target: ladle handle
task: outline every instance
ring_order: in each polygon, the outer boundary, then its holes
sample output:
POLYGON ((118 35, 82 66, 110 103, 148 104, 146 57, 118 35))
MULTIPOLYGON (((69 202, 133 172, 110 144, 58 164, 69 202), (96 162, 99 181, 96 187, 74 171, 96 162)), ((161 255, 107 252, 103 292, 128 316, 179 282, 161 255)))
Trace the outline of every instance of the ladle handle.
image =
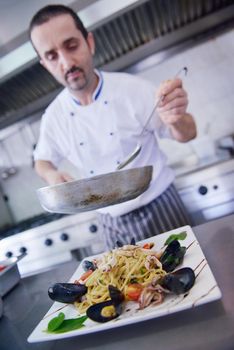
MULTIPOLYGON (((165 95, 162 95, 157 101, 153 108, 153 109, 150 114, 144 126, 140 135, 141 137, 142 135, 143 134, 151 119, 154 114, 154 113, 160 102, 162 102, 165 97, 165 95)), ((182 72, 184 72, 186 77, 188 70, 188 68, 186 67, 181 68, 179 71, 178 71, 174 77, 174 78, 178 77, 182 72)))

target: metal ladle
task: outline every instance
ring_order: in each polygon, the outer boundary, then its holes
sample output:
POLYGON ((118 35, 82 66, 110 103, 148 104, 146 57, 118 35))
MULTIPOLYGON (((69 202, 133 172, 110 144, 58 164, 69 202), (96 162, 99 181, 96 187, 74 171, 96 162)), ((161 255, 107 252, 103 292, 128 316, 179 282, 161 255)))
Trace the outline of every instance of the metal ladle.
MULTIPOLYGON (((142 148, 142 145, 139 141, 131 154, 127 156, 127 157, 124 161, 120 163, 116 169, 119 170, 123 168, 137 157, 140 152, 142 148)), ((159 103, 163 101, 165 97, 165 95, 164 95, 160 97, 153 108, 139 136, 139 138, 142 136, 151 119, 154 114, 155 111, 159 104, 159 103)), ((181 72, 184 72, 186 76, 188 70, 187 67, 182 67, 184 68, 180 69, 174 77, 175 78, 179 76, 181 72)))

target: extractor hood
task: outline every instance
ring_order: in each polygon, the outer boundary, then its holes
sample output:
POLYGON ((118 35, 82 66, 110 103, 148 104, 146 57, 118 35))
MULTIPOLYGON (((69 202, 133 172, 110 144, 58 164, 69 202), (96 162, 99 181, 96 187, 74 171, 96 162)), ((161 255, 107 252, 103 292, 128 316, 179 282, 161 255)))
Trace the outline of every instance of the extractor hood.
MULTIPOLYGON (((95 66, 109 71, 114 70, 124 70, 147 57, 180 44, 187 41, 195 40, 205 34, 232 27, 234 18, 234 0, 124 0, 118 1, 100 0, 98 1, 87 1, 87 7, 78 12, 85 24, 94 34, 96 45, 95 66)), ((0 60, 0 129, 4 128, 44 109, 62 88, 39 63, 28 41, 24 45, 28 49, 12 61, 19 63, 15 67, 8 64, 6 70, 1 69, 1 62, 6 61, 7 55, 0 60)))

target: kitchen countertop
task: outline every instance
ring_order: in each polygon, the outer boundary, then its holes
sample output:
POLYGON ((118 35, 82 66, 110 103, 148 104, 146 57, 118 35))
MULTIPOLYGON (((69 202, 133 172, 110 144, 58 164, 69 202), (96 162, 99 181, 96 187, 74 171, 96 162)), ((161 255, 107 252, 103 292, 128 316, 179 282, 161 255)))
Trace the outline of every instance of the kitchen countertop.
POLYGON ((222 299, 211 303, 164 317, 106 331, 63 340, 30 344, 26 342, 28 337, 52 304, 47 295, 48 286, 57 281, 67 281, 77 268, 77 260, 62 265, 58 268, 37 275, 22 279, 18 285, 3 298, 4 308, 3 316, 0 320, 0 350, 25 350, 29 349, 46 350, 71 350, 75 349, 118 350, 122 349, 147 350, 155 349, 160 350, 193 350, 197 349, 212 350, 234 350, 234 282, 233 273, 234 231, 234 214, 193 228, 199 242, 222 292, 222 299))
POLYGON ((178 178, 186 176, 212 167, 219 166, 222 162, 227 162, 233 159, 227 151, 219 150, 216 155, 208 157, 202 158, 201 159, 196 156, 196 154, 192 154, 179 161, 175 163, 169 164, 169 165, 174 171, 176 177, 178 178))

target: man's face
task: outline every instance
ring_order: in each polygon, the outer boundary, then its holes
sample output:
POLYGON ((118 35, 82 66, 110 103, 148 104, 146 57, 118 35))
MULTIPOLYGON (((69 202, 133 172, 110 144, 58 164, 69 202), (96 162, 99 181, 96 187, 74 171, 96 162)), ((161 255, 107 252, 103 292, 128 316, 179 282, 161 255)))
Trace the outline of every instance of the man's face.
POLYGON ((68 87, 72 91, 78 91, 83 90, 90 85, 89 84, 92 77, 93 67, 93 62, 92 57, 94 53, 94 41, 91 33, 88 34, 87 41, 83 36, 81 32, 76 28, 73 18, 66 14, 54 17, 47 22, 34 28, 31 33, 31 37, 33 44, 39 55, 41 64, 53 75, 55 79, 63 85, 68 87))

